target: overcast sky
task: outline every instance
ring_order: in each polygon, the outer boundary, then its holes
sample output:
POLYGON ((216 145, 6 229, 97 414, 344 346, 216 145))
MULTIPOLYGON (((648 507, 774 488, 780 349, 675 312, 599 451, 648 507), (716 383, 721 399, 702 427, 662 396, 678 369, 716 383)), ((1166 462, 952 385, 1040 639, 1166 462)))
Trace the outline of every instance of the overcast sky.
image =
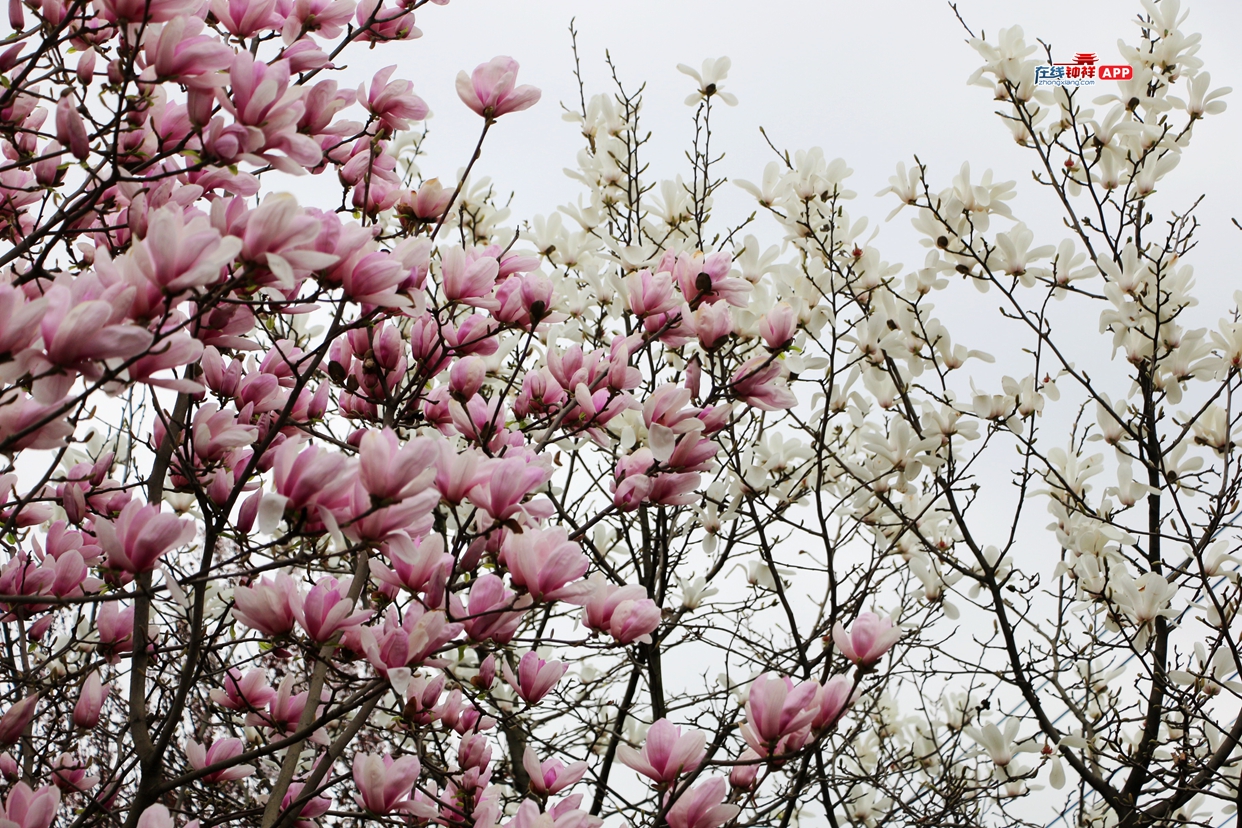
MULTIPOLYGON (((394 61, 433 110, 426 173, 450 180, 469 157, 480 121, 455 98, 454 75, 501 53, 521 62, 521 81, 542 87, 544 99, 530 111, 506 116, 490 136, 478 169, 514 195, 514 219, 526 218, 576 199, 580 186, 563 175, 583 142, 574 126, 561 120, 560 101, 576 104, 568 24, 575 17, 588 94, 610 88, 603 52, 609 50, 627 86, 647 82, 644 122, 655 134, 648 156, 654 176, 667 177, 686 172, 691 110, 682 103, 693 84, 675 66, 727 54, 734 62, 725 87, 741 100, 736 108, 721 107, 713 144, 728 154, 722 168, 730 177, 757 180, 772 155, 757 131, 761 124, 781 148, 823 147, 828 158, 843 157, 855 171, 852 186, 860 195, 852 212, 882 219, 894 205, 871 197, 886 184, 897 161, 919 154, 937 185, 947 185, 965 159, 979 172, 988 167, 1023 184, 1015 212, 1034 226, 1056 233, 1051 195, 1029 185, 1030 153, 1019 150, 995 115, 989 90, 964 84, 980 62, 948 4, 930 0, 882 0, 857 4, 833 0, 766 0, 762 3, 723 3, 718 0, 628 0, 608 3, 565 0, 454 0, 448 6, 425 6, 417 18, 424 37, 355 56, 350 74, 367 75, 394 61)), ((1164 191, 1169 210, 1205 191, 1203 246, 1196 268, 1201 286, 1222 299, 1234 290, 1241 234, 1229 228, 1228 217, 1238 215, 1242 170, 1236 151, 1242 134, 1242 103, 1231 94, 1228 111, 1197 126, 1194 144, 1164 191)), ((1120 62, 1117 38, 1136 39, 1139 3, 1129 0, 1016 2, 992 0, 960 0, 959 9, 972 30, 993 35, 1001 26, 1022 25, 1030 42, 1038 37, 1051 44, 1058 61, 1081 51, 1097 51, 1102 62, 1120 62)), ((1202 0, 1188 5, 1187 31, 1204 33, 1200 54, 1217 85, 1242 89, 1242 53, 1235 40, 1242 27, 1242 4, 1231 0, 1202 0)), ((888 259, 914 266, 923 258, 902 216, 886 226, 880 243, 888 259)), ((727 218, 740 218, 752 209, 747 196, 728 186, 719 203, 727 218)))

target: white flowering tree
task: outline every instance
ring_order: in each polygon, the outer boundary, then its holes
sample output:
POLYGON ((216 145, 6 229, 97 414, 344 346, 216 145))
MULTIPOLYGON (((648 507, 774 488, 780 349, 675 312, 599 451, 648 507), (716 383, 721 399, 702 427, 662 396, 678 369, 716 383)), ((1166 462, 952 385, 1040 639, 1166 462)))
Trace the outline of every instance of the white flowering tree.
POLYGON ((479 146, 464 160, 423 156, 424 101, 388 67, 357 90, 344 88, 334 60, 416 36, 414 3, 341 0, 14 0, 0 63, 0 435, 3 544, 0 566, 0 766, 4 826, 289 826, 389 824, 520 828, 1042 824, 1056 805, 1081 825, 1156 825, 1220 819, 1238 796, 1235 514, 1238 491, 1235 405, 1242 346, 1237 310, 1211 328, 1194 328, 1189 264, 1195 218, 1156 199, 1201 118, 1223 110, 1175 2, 1144 4, 1144 39, 1124 56, 1135 76, 1090 108, 1086 89, 1036 87, 1039 56, 1015 28, 977 46, 1009 126, 1063 206, 1072 237, 1050 246, 1010 215, 1014 185, 962 173, 941 191, 935 170, 901 167, 891 187, 929 250, 920 270, 886 264, 845 209, 847 166, 814 150, 781 155, 749 189, 784 232, 784 241, 712 217, 713 196, 725 182, 709 144, 729 65, 723 58, 690 70, 695 139, 683 177, 647 180, 640 96, 624 88, 580 101, 579 204, 516 227, 472 170, 489 134, 540 100, 506 56, 457 75, 457 96, 480 117, 479 146), (978 295, 966 282, 1000 299, 1008 343, 997 373, 973 372, 987 357, 932 316, 936 294, 978 295), (275 172, 321 176, 325 199, 317 209, 279 191, 275 172), (1112 341, 1077 335, 1063 323, 1086 313, 1112 341), (465 160, 462 178, 432 171, 465 160))

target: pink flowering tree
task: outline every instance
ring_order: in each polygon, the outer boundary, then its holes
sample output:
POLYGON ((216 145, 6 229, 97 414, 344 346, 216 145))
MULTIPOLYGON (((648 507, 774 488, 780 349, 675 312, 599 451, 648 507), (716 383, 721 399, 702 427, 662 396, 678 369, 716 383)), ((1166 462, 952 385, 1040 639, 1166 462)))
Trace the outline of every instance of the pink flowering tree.
POLYGON ((930 250, 923 268, 908 275, 883 261, 845 210, 847 167, 815 150, 782 155, 750 189, 784 234, 784 249, 712 217, 713 195, 725 181, 708 144, 730 64, 723 57, 690 70, 695 138, 685 176, 661 183, 645 178, 640 97, 624 89, 581 101, 580 203, 516 229, 472 170, 489 134, 540 100, 508 56, 456 75, 456 94, 479 118, 479 144, 467 159, 422 158, 423 90, 453 78, 398 79, 391 65, 354 90, 334 62, 417 36, 418 0, 13 0, 0 59, 0 517, 5 522, 0 567, 0 803, 4 825, 166 828, 237 823, 273 828, 373 823, 507 828, 833 824, 1011 824, 1029 814, 1038 780, 1075 789, 1061 804, 1082 824, 1152 825, 1223 812, 1237 796, 1235 587, 1236 405, 1242 336, 1236 312, 1212 330, 1189 327, 1193 217, 1176 212, 1158 236, 1150 226, 1157 183, 1174 167, 1198 120, 1223 109, 1173 3, 1147 4, 1143 40, 1123 56, 1135 72, 1098 116, 1076 90, 1035 88, 1036 59, 1017 29, 974 43, 1016 138, 1037 156, 1040 179, 1059 196, 1074 238, 1046 247, 1010 215, 1011 186, 963 173, 941 192, 926 168, 901 169, 892 186, 930 250), (1016 348, 1002 363, 1026 379, 969 373, 985 355, 951 339, 926 298, 967 282, 1000 296, 1016 348), (1094 306, 1112 346, 1063 336, 1055 310, 1094 306), (281 191, 277 173, 318 176, 326 199, 314 208, 281 191), (1018 453, 1015 499, 979 493, 1018 453), (1051 532, 1027 526, 1035 497, 1055 515, 1051 532), (462 178, 423 174, 465 160, 462 178))

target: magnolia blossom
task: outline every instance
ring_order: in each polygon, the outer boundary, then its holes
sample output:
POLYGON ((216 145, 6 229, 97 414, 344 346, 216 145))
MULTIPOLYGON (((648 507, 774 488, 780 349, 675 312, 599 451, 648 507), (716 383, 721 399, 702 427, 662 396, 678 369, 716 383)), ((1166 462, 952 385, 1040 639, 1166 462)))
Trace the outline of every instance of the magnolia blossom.
POLYGON ((587 763, 582 761, 572 763, 567 766, 553 758, 540 762, 536 753, 528 746, 523 755, 522 764, 531 781, 531 790, 545 796, 556 794, 573 785, 583 777, 587 770, 587 763))
MULTIPOLYGON (((196 741, 191 740, 186 743, 186 756, 191 766, 198 771, 215 764, 232 760, 243 752, 243 744, 239 739, 233 738, 218 739, 207 748, 196 741)), ((202 778, 207 784, 232 781, 245 778, 255 773, 255 769, 250 766, 238 764, 231 765, 205 774, 202 778)))
POLYGON ((736 805, 723 803, 729 785, 723 777, 711 777, 680 795, 666 814, 666 819, 670 828, 718 828, 739 814, 742 809, 736 805))
POLYGON ((649 728, 641 753, 624 744, 618 745, 618 757, 623 763, 659 784, 670 784, 681 774, 691 773, 697 769, 705 757, 706 734, 698 730, 690 730, 683 734, 682 729, 666 719, 659 719, 649 728))
POLYGON ((38 694, 33 694, 12 705, 0 718, 0 745, 8 745, 15 744, 21 737, 27 726, 34 717, 38 700, 38 694))
POLYGON ((196 532, 192 523, 161 511, 157 505, 145 504, 135 498, 124 508, 115 522, 99 521, 95 524, 101 547, 107 552, 107 565, 128 573, 136 574, 153 570, 161 556, 173 548, 188 542, 196 532))
POLYGON ((677 69, 695 80, 699 86, 698 92, 687 97, 685 101, 686 105, 695 105, 701 100, 717 97, 729 106, 737 106, 738 99, 733 94, 722 91, 722 83, 731 67, 731 60, 727 57, 703 60, 701 71, 697 71, 688 65, 678 64, 677 69))
POLYGON ((233 615, 247 625, 267 636, 277 636, 289 633, 293 628, 295 620, 294 605, 300 605, 302 599, 295 584, 290 576, 284 573, 277 573, 272 579, 264 575, 254 586, 235 589, 233 615))
POLYGON ((783 739, 809 726, 819 714, 818 706, 813 703, 821 689, 814 681, 807 681, 795 685, 791 679, 764 673, 751 685, 746 704, 747 720, 743 725, 742 733, 748 744, 762 755, 771 750, 783 739))
POLYGON ((56 815, 61 795, 57 787, 43 786, 34 790, 24 782, 19 781, 14 785, 4 803, 3 818, 7 823, 23 828, 49 828, 56 815))
POLYGON ((902 635, 902 629, 893 626, 891 619, 867 611, 859 615, 848 632, 839 621, 835 624, 833 630, 833 640, 838 648, 846 658, 862 667, 873 667, 902 635))
POLYGON ((467 106, 478 114, 490 120, 510 112, 525 110, 534 105, 541 98, 541 90, 531 85, 516 86, 516 77, 519 67, 518 62, 509 57, 499 56, 484 64, 479 65, 469 77, 463 70, 458 74, 456 84, 458 95, 467 106))
POLYGON ((519 661, 516 672, 512 670, 507 662, 502 662, 502 671, 505 679, 522 699, 532 704, 537 703, 555 687, 569 667, 558 661, 546 662, 533 652, 526 652, 519 661))
POLYGON ((360 793, 355 798, 359 806, 372 814, 382 815, 408 807, 408 795, 422 768, 416 756, 405 756, 394 760, 390 754, 367 754, 362 752, 355 754, 352 767, 354 781, 360 793))
MULTIPOLYGON (((103 684, 97 670, 88 675, 83 685, 77 702, 73 711, 73 722, 76 727, 86 729, 94 728, 100 720, 101 708, 111 689, 111 685, 103 684)), ((4 721, 0 718, 0 728, 4 721)))

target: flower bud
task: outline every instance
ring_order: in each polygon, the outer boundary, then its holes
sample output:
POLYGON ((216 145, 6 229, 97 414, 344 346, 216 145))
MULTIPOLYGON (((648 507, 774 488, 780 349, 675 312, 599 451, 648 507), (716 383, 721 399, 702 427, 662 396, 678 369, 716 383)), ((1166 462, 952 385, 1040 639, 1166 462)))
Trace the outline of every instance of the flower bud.
POLYGON ((97 55, 93 48, 88 48, 80 55, 76 68, 76 74, 79 82, 85 86, 89 86, 93 79, 97 55))
POLYGON ((486 365, 480 357, 468 356, 457 361, 450 370, 450 389, 453 395, 461 399, 468 399, 475 396, 481 388, 486 378, 486 365))
POLYGON ((99 672, 95 671, 90 674, 85 681, 74 709, 73 716, 74 725, 79 728, 88 729, 94 728, 99 722, 102 705, 110 690, 110 685, 102 684, 99 672))

